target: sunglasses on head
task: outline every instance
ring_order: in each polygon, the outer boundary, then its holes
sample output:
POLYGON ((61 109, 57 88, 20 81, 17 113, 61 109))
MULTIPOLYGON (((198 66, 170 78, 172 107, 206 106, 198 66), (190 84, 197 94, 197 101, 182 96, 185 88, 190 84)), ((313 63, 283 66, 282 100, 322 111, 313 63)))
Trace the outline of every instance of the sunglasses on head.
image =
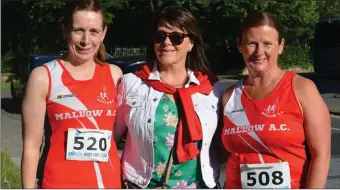
POLYGON ((192 34, 188 34, 176 32, 167 33, 162 31, 156 31, 154 35, 154 41, 157 43, 161 43, 165 41, 166 37, 169 37, 170 40, 173 45, 179 45, 183 43, 185 37, 190 37, 191 35, 192 34))

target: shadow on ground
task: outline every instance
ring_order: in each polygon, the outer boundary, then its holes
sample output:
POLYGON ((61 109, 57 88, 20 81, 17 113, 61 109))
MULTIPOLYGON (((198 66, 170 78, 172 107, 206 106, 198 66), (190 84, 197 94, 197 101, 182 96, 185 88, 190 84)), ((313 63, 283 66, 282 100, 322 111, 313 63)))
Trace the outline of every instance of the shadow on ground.
POLYGON ((21 112, 21 99, 5 98, 1 98, 1 109, 5 110, 7 113, 20 114, 21 112))
POLYGON ((329 111, 329 112, 331 115, 340 116, 340 113, 338 112, 329 111))

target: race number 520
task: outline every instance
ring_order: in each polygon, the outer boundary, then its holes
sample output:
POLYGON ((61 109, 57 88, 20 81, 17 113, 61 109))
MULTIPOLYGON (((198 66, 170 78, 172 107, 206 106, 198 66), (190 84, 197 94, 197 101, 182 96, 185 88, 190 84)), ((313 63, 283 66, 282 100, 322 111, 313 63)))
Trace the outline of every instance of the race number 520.
MULTIPOLYGON (((101 138, 98 140, 94 137, 88 137, 87 140, 90 141, 90 142, 87 147, 86 150, 91 150, 95 151, 99 149, 99 150, 104 151, 106 150, 107 146, 107 142, 106 138, 101 138)), ((84 143, 85 137, 77 136, 74 139, 74 147, 73 145, 74 150, 82 150, 84 147, 84 143)))
POLYGON ((97 161, 104 162, 108 161, 108 155, 110 148, 112 138, 112 132, 108 130, 86 129, 81 129, 69 128, 68 131, 67 143, 67 147, 66 160, 93 161, 97 161))

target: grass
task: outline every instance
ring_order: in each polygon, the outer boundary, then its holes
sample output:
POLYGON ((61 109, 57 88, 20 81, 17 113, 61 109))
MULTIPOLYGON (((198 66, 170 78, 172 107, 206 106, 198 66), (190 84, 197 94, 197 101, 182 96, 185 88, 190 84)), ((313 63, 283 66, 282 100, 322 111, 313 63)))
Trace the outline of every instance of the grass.
MULTIPOLYGON (((24 84, 23 84, 19 82, 14 81, 13 83, 13 87, 16 89, 23 89, 24 88, 24 84)), ((10 87, 10 82, 2 82, 1 85, 1 89, 9 89, 10 87)))
POLYGON ((24 84, 23 84, 19 82, 13 82, 13 85, 15 89, 23 89, 24 88, 24 84))
POLYGON ((13 161, 11 160, 9 155, 7 151, 1 151, 1 189, 8 189, 21 188, 20 170, 19 169, 13 161))
POLYGON ((1 89, 9 89, 10 87, 10 83, 6 83, 2 82, 1 85, 1 89))

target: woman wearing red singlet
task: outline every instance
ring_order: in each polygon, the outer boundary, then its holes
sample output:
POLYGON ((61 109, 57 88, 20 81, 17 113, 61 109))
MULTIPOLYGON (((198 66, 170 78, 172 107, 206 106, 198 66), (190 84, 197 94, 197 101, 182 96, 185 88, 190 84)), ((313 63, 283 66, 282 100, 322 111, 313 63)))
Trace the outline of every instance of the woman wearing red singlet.
POLYGON ((285 71, 279 68, 277 61, 278 57, 283 51, 284 44, 283 33, 283 28, 276 16, 269 13, 249 13, 241 28, 238 40, 238 48, 245 61, 249 75, 225 91, 223 99, 224 126, 222 132, 223 143, 229 154, 226 167, 226 177, 225 188, 325 188, 330 159, 330 118, 328 110, 315 85, 312 81, 289 71, 285 71))
POLYGON ((121 70, 116 66, 105 63, 105 49, 103 45, 103 41, 107 30, 99 0, 80 0, 78 1, 67 1, 65 7, 64 21, 62 26, 64 35, 68 46, 68 54, 65 60, 55 60, 33 70, 29 78, 26 94, 23 101, 24 145, 22 161, 22 180, 23 188, 35 188, 37 172, 38 170, 38 188, 121 188, 120 161, 114 140, 111 140, 115 118, 117 89, 116 85, 122 74, 121 70), (43 136, 45 136, 44 149, 40 158, 40 148, 43 136), (50 125, 43 126, 46 111, 50 125))

